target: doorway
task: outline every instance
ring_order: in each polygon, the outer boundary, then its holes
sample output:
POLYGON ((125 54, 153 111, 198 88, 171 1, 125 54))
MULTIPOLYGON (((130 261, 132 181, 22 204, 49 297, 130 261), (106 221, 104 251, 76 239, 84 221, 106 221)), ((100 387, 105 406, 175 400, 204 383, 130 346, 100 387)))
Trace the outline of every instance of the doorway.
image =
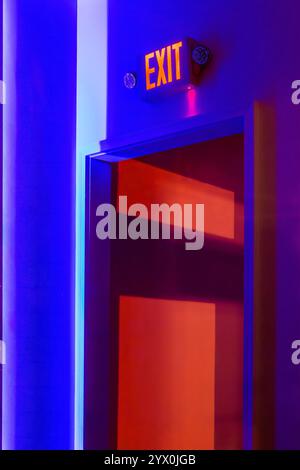
POLYGON ((227 137, 117 163, 117 195, 127 195, 128 205, 139 202, 149 206, 154 203, 182 204, 205 203, 205 242, 202 250, 190 252, 184 249, 184 240, 120 240, 112 242, 112 288, 118 304, 119 338, 118 370, 118 449, 242 449, 243 382, 243 282, 244 260, 243 231, 244 227, 243 202, 243 134, 227 137))
MULTIPOLYGON (((244 377, 244 135, 240 132, 228 136, 217 138, 111 162, 95 160, 89 163, 94 169, 89 168, 89 210, 91 217, 88 230, 89 238, 88 249, 86 339, 86 390, 90 399, 85 405, 88 448, 137 449, 237 449, 243 448, 244 377), (103 202, 117 203, 119 195, 126 195, 129 204, 140 203, 148 207, 152 203, 183 204, 203 203, 205 208, 205 238, 203 250, 185 251, 185 240, 171 239, 98 240, 95 235, 97 205, 103 202)), ((173 230, 175 222, 170 220, 173 230)))

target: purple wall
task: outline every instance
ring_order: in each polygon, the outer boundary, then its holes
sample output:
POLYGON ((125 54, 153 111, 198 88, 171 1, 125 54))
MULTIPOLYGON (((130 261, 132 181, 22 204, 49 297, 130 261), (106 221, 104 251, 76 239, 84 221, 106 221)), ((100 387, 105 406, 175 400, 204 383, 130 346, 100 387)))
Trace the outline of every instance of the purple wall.
POLYGON ((300 336, 300 290, 298 286, 300 275, 299 215, 300 187, 299 183, 300 127, 300 110, 293 106, 290 98, 292 81, 299 78, 300 60, 298 45, 300 4, 295 0, 254 0, 250 2, 213 0, 198 2, 187 0, 133 2, 111 0, 109 13, 108 66, 108 110, 107 133, 109 138, 117 141, 126 135, 144 133, 194 115, 201 116, 203 124, 212 120, 216 121, 233 114, 244 114, 252 108, 255 102, 260 102, 256 131, 255 156, 256 219, 255 240, 255 332, 256 336, 254 360, 255 385, 254 408, 254 446, 258 448, 270 447, 300 449, 299 427, 300 423, 300 410, 298 403, 300 388, 300 371, 290 363, 291 343, 300 336), (213 53, 213 60, 194 96, 192 109, 188 92, 166 97, 154 102, 145 100, 139 90, 127 90, 123 85, 123 74, 128 71, 138 71, 144 54, 185 37, 191 37, 205 43, 213 53), (271 430, 275 419, 275 436, 271 430), (267 380, 269 388, 263 387, 267 380))

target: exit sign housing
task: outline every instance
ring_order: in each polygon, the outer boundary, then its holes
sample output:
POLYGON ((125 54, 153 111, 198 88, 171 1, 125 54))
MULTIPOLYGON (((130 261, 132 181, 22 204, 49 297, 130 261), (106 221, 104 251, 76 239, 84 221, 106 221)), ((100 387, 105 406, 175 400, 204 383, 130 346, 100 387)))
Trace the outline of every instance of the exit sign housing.
POLYGON ((203 71, 208 61, 204 64, 197 63, 194 59, 195 55, 195 48, 200 47, 199 43, 191 39, 186 39, 177 41, 157 49, 147 52, 144 57, 143 78, 143 86, 144 90, 148 96, 158 93, 165 92, 170 92, 173 90, 185 90, 200 83, 203 71))

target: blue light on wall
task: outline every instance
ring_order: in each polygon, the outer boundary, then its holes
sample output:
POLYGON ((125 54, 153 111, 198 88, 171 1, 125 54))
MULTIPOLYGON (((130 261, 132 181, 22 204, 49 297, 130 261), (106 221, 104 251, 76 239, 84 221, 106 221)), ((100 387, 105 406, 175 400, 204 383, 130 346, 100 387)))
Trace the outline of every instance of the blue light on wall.
POLYGON ((7 84, 7 103, 4 109, 3 216, 3 317, 4 339, 7 345, 7 362, 3 372, 3 449, 72 449, 74 445, 74 387, 75 235, 76 133, 76 2, 72 0, 45 0, 41 3, 34 0, 5 0, 4 5, 4 78, 7 84))
POLYGON ((76 156, 76 266, 75 319, 75 442, 75 449, 83 449, 83 428, 84 370, 84 296, 85 286, 84 282, 85 258, 85 155, 99 151, 99 140, 104 139, 106 135, 107 68, 107 0, 78 0, 77 57, 77 115, 76 156))

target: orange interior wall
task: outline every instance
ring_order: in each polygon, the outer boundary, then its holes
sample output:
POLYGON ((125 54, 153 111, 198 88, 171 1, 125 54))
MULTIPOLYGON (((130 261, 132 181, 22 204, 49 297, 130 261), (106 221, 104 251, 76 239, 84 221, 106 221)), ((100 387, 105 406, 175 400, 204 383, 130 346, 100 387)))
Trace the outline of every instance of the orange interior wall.
POLYGON ((121 296, 119 314, 120 321, 118 439, 118 449, 214 449, 215 379, 215 305, 210 303, 128 297, 121 296))
POLYGON ((236 135, 225 138, 167 151, 119 163, 116 195, 127 195, 129 204, 142 203, 148 207, 152 203, 205 203, 205 240, 203 249, 192 253, 185 251, 184 240, 115 240, 112 245, 112 275, 114 312, 119 320, 118 445, 122 449, 241 449, 243 441, 243 363, 244 295, 243 291, 244 259, 243 235, 244 230, 243 135, 236 135))
POLYGON ((119 165, 118 182, 118 190, 120 195, 127 195, 128 199, 128 205, 138 202, 146 205, 150 214, 151 204, 158 204, 165 203, 171 205, 175 203, 195 205, 201 203, 205 205, 205 233, 234 240, 235 236, 235 217, 234 196, 233 192, 214 185, 210 184, 147 164, 134 159, 126 161, 119 165))

